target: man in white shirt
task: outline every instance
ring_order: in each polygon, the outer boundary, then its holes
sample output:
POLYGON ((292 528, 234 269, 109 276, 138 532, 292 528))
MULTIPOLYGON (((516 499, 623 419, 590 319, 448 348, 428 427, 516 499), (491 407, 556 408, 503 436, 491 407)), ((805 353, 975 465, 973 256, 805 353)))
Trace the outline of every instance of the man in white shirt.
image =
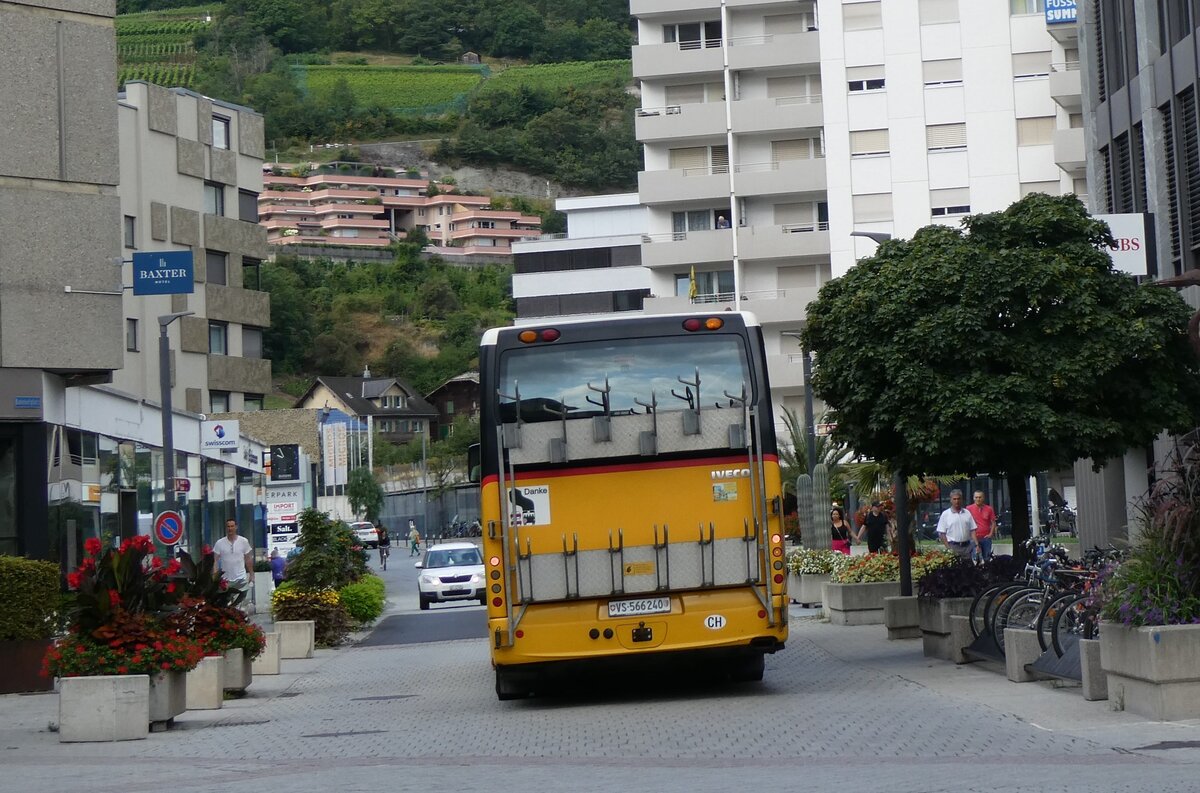
POLYGON ((238 526, 236 520, 230 518, 226 523, 226 535, 215 542, 213 549, 221 575, 230 586, 246 587, 253 579, 253 568, 252 549, 248 539, 238 535, 238 526))
POLYGON ((974 548, 974 539, 977 526, 970 512, 963 507, 963 492, 955 488, 950 495, 951 506, 940 515, 937 527, 937 532, 944 545, 959 558, 971 560, 974 548))

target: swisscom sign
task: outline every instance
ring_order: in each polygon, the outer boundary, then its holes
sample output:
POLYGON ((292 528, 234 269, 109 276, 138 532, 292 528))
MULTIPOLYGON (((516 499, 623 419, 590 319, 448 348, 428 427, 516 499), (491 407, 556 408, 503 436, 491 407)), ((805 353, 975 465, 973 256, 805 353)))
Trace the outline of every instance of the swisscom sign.
POLYGON ((211 452, 236 451, 238 447, 239 432, 240 428, 238 420, 211 420, 201 422, 201 436, 200 451, 205 452, 211 452))

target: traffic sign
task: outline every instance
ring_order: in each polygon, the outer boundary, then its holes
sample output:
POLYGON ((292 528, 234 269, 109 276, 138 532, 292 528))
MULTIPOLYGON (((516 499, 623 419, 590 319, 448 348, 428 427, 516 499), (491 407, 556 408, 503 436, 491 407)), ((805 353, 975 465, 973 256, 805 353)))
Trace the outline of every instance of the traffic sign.
POLYGON ((159 542, 165 545, 176 545, 183 537, 183 519, 177 511, 166 510, 156 516, 153 525, 154 533, 159 542))
POLYGON ((190 492, 190 479, 183 477, 177 477, 175 480, 175 491, 179 493, 186 493, 190 492))

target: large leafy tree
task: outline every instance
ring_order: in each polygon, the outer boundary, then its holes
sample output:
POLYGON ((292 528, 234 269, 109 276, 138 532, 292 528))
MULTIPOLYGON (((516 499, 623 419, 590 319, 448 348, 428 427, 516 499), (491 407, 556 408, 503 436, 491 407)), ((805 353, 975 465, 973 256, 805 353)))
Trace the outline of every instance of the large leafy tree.
POLYGON ((1025 483, 1031 471, 1069 466, 1075 459, 1091 457, 1098 465, 1136 446, 1147 445, 1163 430, 1184 431, 1195 426, 1200 396, 1200 368, 1186 341, 1188 308, 1169 290, 1139 286, 1132 277, 1115 271, 1102 245, 1112 240, 1105 224, 1090 217, 1076 197, 1032 194, 1001 212, 969 216, 959 228, 925 226, 909 240, 888 240, 844 276, 827 283, 809 309, 803 344, 818 355, 813 389, 830 406, 837 437, 861 454, 884 460, 902 471, 1001 471, 1009 478, 1015 547, 1029 536, 1025 483))
POLYGON ((377 520, 384 501, 384 492, 371 470, 365 467, 360 467, 352 470, 348 478, 346 493, 352 510, 357 514, 362 513, 366 520, 373 522, 377 520))

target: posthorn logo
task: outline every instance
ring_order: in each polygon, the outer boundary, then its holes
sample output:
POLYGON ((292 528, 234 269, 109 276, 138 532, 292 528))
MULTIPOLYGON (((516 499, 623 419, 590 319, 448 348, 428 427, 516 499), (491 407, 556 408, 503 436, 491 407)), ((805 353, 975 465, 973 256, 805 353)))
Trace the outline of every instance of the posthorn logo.
POLYGON ((214 434, 218 438, 224 438, 226 433, 224 428, 222 424, 218 424, 213 427, 214 434))

